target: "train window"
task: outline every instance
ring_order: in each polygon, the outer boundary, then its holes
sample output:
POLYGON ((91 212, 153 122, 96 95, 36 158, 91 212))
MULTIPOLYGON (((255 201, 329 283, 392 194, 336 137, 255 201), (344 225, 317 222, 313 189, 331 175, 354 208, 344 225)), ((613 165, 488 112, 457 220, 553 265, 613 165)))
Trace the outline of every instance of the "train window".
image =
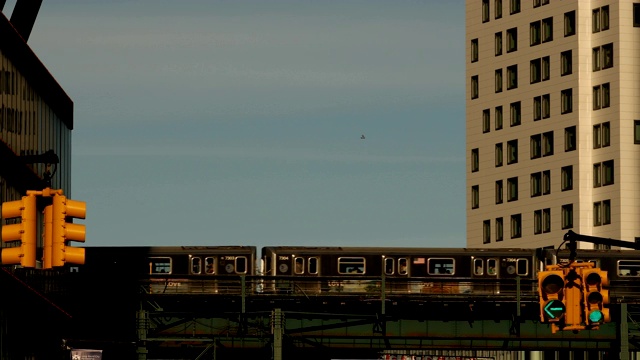
POLYGON ((295 264, 295 268, 294 273, 297 274, 303 274, 304 272, 304 258, 300 257, 296 257, 294 260, 295 264))
POLYGON ((450 258, 429 258, 428 263, 429 275, 454 275, 454 259, 450 258))
POLYGON ((191 257, 190 261, 191 263, 191 273, 194 274, 200 274, 201 272, 201 262, 202 262, 201 258, 197 257, 191 257))
POLYGON ((338 272, 341 274, 364 274, 365 270, 365 259, 361 257, 344 257, 338 259, 338 272))
POLYGON ((618 263, 618 273, 620 276, 631 277, 636 277, 640 276, 640 260, 619 260, 618 263))
POLYGON ((314 257, 310 257, 308 260, 308 273, 311 274, 318 274, 318 258, 314 257))
POLYGON ((405 258, 401 258, 399 259, 398 260, 398 274, 401 275, 407 275, 407 259, 405 258))
POLYGON ((395 266, 395 259, 391 258, 386 258, 384 259, 385 267, 385 275, 392 275, 394 274, 395 266))
POLYGON ((474 275, 483 275, 484 271, 484 263, 483 259, 474 259, 474 275))
POLYGON ((237 256, 235 260, 235 265, 236 273, 243 274, 243 273, 247 273, 247 258, 243 256, 237 256))
POLYGON ((167 257, 153 257, 149 259, 149 270, 150 274, 171 274, 171 258, 167 257))
POLYGON ((487 262, 487 274, 493 276, 497 275, 497 260, 495 259, 488 259, 487 262))
POLYGON ((517 259, 516 267, 517 275, 521 275, 524 276, 528 274, 528 259, 517 259))
POLYGON ((206 257, 205 259, 205 263, 206 265, 205 270, 206 274, 214 274, 215 272, 215 258, 213 257, 206 257))

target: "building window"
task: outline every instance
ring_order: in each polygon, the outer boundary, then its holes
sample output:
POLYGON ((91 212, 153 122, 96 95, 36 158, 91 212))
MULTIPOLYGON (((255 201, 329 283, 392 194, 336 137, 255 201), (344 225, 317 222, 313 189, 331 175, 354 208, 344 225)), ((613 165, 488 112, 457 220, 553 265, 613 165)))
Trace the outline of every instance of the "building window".
POLYGON ((511 216, 511 238, 520 238, 522 234, 521 214, 516 214, 511 216))
POLYGON ((495 56, 499 56, 502 55, 502 32, 499 32, 495 33, 495 56))
POLYGON ((605 123, 595 125, 593 128, 593 145, 594 149, 610 146, 610 122, 603 122, 605 123))
POLYGON ((542 154, 541 150, 542 148, 542 138, 540 134, 536 134, 531 136, 530 144, 531 148, 530 151, 531 155, 531 159, 533 159, 540 158, 542 154))
POLYGON ((561 53, 561 76, 572 74, 572 52, 573 51, 569 50, 561 53))
POLYGON ((573 204, 567 204, 562 206, 562 229, 566 229, 573 228, 573 204))
POLYGON ((502 0, 495 0, 494 8, 495 14, 495 19, 498 19, 502 18, 502 0))
POLYGON ((550 170, 546 170, 542 172, 542 195, 546 195, 551 193, 551 179, 550 170))
POLYGON ((600 104, 601 96, 601 92, 600 94, 601 86, 599 85, 593 87, 593 94, 592 98, 593 104, 593 110, 596 110, 601 108, 601 102, 600 104))
POLYGON ((550 58, 551 57, 547 56, 546 57, 542 57, 542 68, 541 75, 542 81, 545 81, 550 79, 550 58))
POLYGON ((517 126, 521 124, 521 104, 519 101, 510 104, 510 115, 511 113, 510 124, 512 126, 517 126))
POLYGON ((606 108, 610 107, 610 102, 611 104, 610 97, 610 83, 604 83, 606 84, 602 84, 602 108, 606 108))
POLYGON ((542 118, 545 119, 550 117, 550 94, 544 94, 546 95, 542 95, 542 118))
POLYGON ((477 209, 479 206, 479 185, 476 185, 472 186, 472 209, 477 209))
POLYGON ((602 185, 605 186, 614 184, 614 160, 610 160, 602 162, 602 172, 603 170, 602 179, 602 185))
POLYGON ((510 0, 510 14, 515 14, 520 12, 520 0, 510 0))
POLYGON ((530 46, 534 46, 540 44, 541 42, 541 23, 540 21, 530 22, 530 46))
POLYGON ((507 67, 507 90, 509 90, 514 89, 518 87, 518 74, 517 65, 512 65, 507 67))
POLYGON ((490 13, 490 7, 489 0, 482 0, 482 22, 484 23, 489 21, 490 13))
POLYGON ((490 109, 484 109, 482 115, 482 125, 483 133, 487 133, 490 132, 490 109))
POLYGON ((593 208, 593 225, 596 226, 601 226, 602 224, 601 214, 602 212, 601 207, 602 209, 602 202, 595 202, 593 208))
POLYGON ((571 126, 573 127, 569 127, 565 128, 565 152, 573 151, 576 150, 577 146, 576 131, 576 126, 571 126))
POLYGON ((611 224, 611 200, 603 200, 602 205, 602 221, 603 225, 606 225, 611 224))
POLYGON ((573 171, 572 166, 566 166, 561 168, 561 190, 563 191, 572 190, 573 186, 573 171))
POLYGON ((600 10, 599 8, 592 10, 592 32, 595 33, 599 32, 600 30, 600 10))
POLYGON ((495 92, 498 93, 502 92, 503 82, 503 73, 502 69, 499 69, 495 70, 495 92))
POLYGON ((606 147, 610 145, 611 145, 611 127, 609 122, 608 121, 602 123, 602 147, 606 147))
POLYGON ((497 144, 496 143, 495 152, 495 166, 497 167, 501 167, 503 164, 503 144, 501 143, 497 144))
POLYGON ((533 0, 533 7, 536 8, 541 6, 541 0, 533 0))
POLYGON ((506 31, 507 37, 507 53, 517 51, 517 28, 511 28, 506 31))
POLYGON ((471 77, 471 99, 475 99, 478 98, 479 94, 479 88, 478 79, 478 75, 476 75, 471 77))
POLYGON ((502 106, 497 106, 495 109, 495 129, 498 130, 502 129, 503 127, 503 110, 502 106))
POLYGON ((601 63, 600 62, 601 56, 600 47, 596 47, 592 49, 592 71, 599 71, 601 67, 601 63))
POLYGON ((633 26, 636 27, 640 27, 640 3, 634 3, 633 6, 633 26))
POLYGON ((501 180, 497 180, 495 184, 495 198, 496 204, 500 204, 503 203, 503 181, 501 180))
POLYGON ((613 52, 614 51, 613 47, 613 43, 611 43, 602 46, 602 69, 607 69, 613 67, 614 63, 613 52))
POLYGON ((542 117, 542 96, 538 96, 533 98, 533 120, 536 121, 541 119, 542 117))
POLYGON ((517 177, 513 177, 508 179, 507 180, 507 201, 509 202, 518 200, 518 179, 517 177))
MULTIPOLYGON (((640 120, 634 120, 634 144, 640 144, 640 120)), ((635 11, 635 6, 634 9, 635 11)))
POLYGON ((553 155, 554 151, 554 138, 553 131, 551 131, 542 134, 542 145, 543 143, 542 154, 544 156, 548 156, 553 155))
POLYGON ((472 158, 471 163, 471 170, 472 172, 476 172, 479 171, 479 150, 477 147, 476 149, 472 149, 471 158, 472 158))
POLYGON ((575 22, 576 24, 575 9, 574 11, 568 12, 564 14, 564 36, 566 37, 571 36, 576 34, 576 29, 575 22))
POLYGON ((550 232, 551 230, 551 209, 549 208, 545 208, 547 209, 543 209, 543 232, 546 233, 550 232))
POLYGON ((530 83, 536 83, 541 81, 541 69, 542 71, 541 58, 537 59, 531 60, 530 65, 530 83))
POLYGON ((561 91, 561 114, 571 113, 572 111, 572 89, 566 89, 561 91))
POLYGON ((601 30, 603 31, 608 30, 610 25, 609 20, 609 6, 607 5, 608 6, 603 6, 601 9, 601 30))
POLYGON ((601 163, 595 163, 593 167, 593 184, 594 188, 600 187, 602 183, 601 180, 601 167, 602 169, 601 163))
POLYGON ((539 173, 535 173, 531 174, 531 197, 535 197, 543 195, 542 194, 542 172, 537 172, 539 173))
POLYGON ((548 42, 553 40, 553 18, 551 17, 542 20, 542 43, 548 42))
POLYGON ((513 164, 518 162, 518 141, 516 138, 515 140, 511 140, 507 142, 507 164, 513 164))
POLYGON ((471 40, 471 47, 470 51, 471 55, 471 62, 473 63, 478 61, 479 48, 478 47, 478 38, 471 40))
POLYGON ((541 234, 542 232, 543 223, 542 216, 542 210, 538 210, 534 211, 534 234, 541 234))
POLYGON ((496 242, 498 242, 503 240, 503 218, 501 217, 497 218, 496 219, 496 242))
POLYGON ((484 220, 483 223, 483 244, 487 244, 490 243, 491 234, 490 221, 491 220, 484 220))

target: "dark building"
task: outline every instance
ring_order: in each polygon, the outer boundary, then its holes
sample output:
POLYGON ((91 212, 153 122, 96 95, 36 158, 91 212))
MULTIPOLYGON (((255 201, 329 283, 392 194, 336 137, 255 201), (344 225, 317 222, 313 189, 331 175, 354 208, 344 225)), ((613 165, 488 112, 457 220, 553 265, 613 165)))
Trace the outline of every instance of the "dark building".
MULTIPOLYGON (((0 12, 0 202, 19 200, 29 190, 40 190, 46 187, 63 190, 66 195, 70 195, 71 186, 71 135, 73 127, 73 102, 38 58, 27 43, 42 0, 29 1, 17 0, 10 20, 0 12)), ((57 283, 56 272, 2 265, 0 269, 0 347, 0 359, 64 359, 65 351, 61 334, 69 323, 70 315, 47 294, 57 283)), ((37 267, 41 264, 42 245, 41 228, 37 227, 37 267)), ((41 225, 44 202, 38 201, 37 223, 41 225)), ((0 225, 13 224, 13 219, 0 219, 0 225)), ((16 243, 2 243, 2 248, 13 247, 16 243)), ((5 0, 0 0, 0 11, 4 11, 5 0)))

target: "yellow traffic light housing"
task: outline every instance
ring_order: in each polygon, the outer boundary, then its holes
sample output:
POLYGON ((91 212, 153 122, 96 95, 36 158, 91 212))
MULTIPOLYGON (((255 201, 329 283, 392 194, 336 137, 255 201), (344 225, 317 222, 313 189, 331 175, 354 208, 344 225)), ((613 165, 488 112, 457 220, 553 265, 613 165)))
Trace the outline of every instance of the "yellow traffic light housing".
MULTIPOLYGON (((547 323, 555 323, 559 322, 563 319, 566 312, 566 307, 564 303, 564 287, 565 283, 563 271, 559 270, 551 270, 547 271, 541 271, 538 275, 538 289, 540 297, 540 317, 542 322, 547 323)), ((555 326, 553 329, 556 330, 555 326)))
MULTIPOLYGON (((86 203, 69 199, 62 195, 55 195, 53 198, 53 203, 51 207, 51 262, 50 266, 55 267, 64 266, 65 263, 80 264, 84 264, 85 260, 85 252, 84 248, 80 248, 72 247, 67 244, 68 241, 75 241, 84 242, 86 237, 86 230, 85 225, 77 224, 66 221, 71 218, 79 218, 84 219, 86 215, 86 203)), ((48 231, 45 226, 45 257, 47 254, 46 238, 48 231)), ((47 224, 47 211, 45 208, 45 225, 47 224)))
POLYGON ((610 321, 609 309, 605 308, 605 305, 609 304, 609 291, 605 288, 609 285, 607 271, 603 271, 598 268, 584 268, 581 273, 583 283, 585 323, 593 329, 597 329, 599 325, 610 321))
POLYGON ((1 237, 3 242, 8 242, 21 241, 20 247, 3 248, 1 253, 2 265, 8 265, 19 264, 25 267, 36 267, 36 238, 37 226, 36 197, 32 195, 27 196, 23 196, 21 200, 6 202, 2 204, 2 218, 6 219, 13 218, 21 218, 21 223, 2 225, 1 237))

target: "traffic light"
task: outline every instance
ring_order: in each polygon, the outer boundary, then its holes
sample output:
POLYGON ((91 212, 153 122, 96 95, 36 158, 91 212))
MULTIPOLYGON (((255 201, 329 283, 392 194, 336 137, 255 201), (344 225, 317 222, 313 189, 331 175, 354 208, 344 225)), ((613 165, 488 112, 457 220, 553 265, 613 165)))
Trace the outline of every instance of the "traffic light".
MULTIPOLYGON (((540 299, 540 313, 541 321, 547 323, 556 323, 562 320, 566 312, 566 307, 564 303, 564 289, 565 283, 563 270, 549 270, 547 271, 541 271, 538 276, 539 291, 540 299)), ((554 333, 558 328, 552 327, 554 333)))
POLYGON ((2 248, 1 255, 2 265, 8 265, 19 264, 25 267, 30 267, 34 268, 36 265, 36 234, 37 230, 36 205, 36 197, 32 195, 22 196, 22 200, 12 201, 3 203, 1 214, 3 219, 16 218, 21 218, 21 223, 2 225, 1 236, 3 242, 9 242, 20 241, 21 243, 19 247, 2 248))
MULTIPOLYGON (((85 249, 68 246, 67 241, 75 241, 84 242, 86 235, 85 225, 75 224, 67 222, 68 218, 80 218, 84 219, 86 215, 86 203, 69 199, 62 195, 53 196, 53 202, 51 210, 51 266, 54 267, 64 266, 65 263, 80 264, 84 264, 85 260, 85 249)), ((45 237, 48 232, 46 228, 47 223, 45 219, 45 237)), ((47 250, 45 245, 45 255, 47 250)), ((45 209, 45 218, 47 214, 45 209)))
POLYGON ((581 273, 583 285, 584 297, 584 304, 585 322, 587 325, 597 329, 597 326, 610 321, 609 309, 605 308, 605 305, 609 304, 609 291, 604 288, 608 286, 608 278, 607 271, 603 271, 598 268, 584 268, 581 273))

